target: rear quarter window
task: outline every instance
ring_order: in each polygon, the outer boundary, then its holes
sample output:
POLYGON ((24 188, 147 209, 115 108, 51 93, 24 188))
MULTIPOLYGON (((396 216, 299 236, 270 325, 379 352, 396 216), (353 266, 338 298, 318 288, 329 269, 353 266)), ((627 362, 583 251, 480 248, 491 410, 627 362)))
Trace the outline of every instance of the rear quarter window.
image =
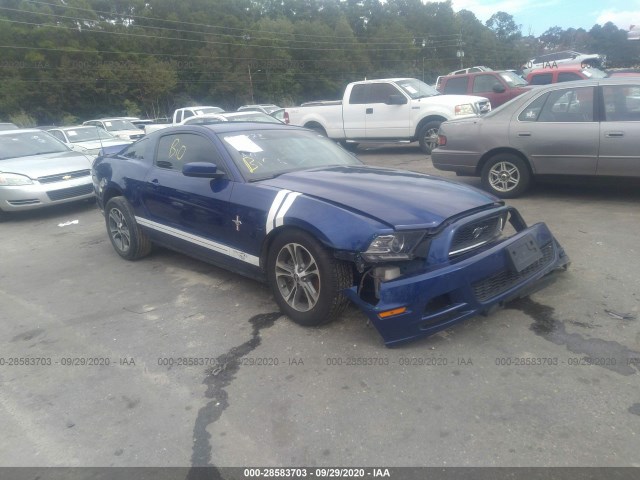
POLYGON ((468 77, 454 77, 447 80, 444 87, 443 94, 466 94, 468 89, 468 77))

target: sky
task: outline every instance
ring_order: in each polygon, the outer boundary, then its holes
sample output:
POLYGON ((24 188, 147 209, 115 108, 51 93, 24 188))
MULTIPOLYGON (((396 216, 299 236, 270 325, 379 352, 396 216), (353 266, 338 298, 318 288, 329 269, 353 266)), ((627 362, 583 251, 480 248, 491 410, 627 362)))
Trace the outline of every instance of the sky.
POLYGON ((454 11, 465 9, 473 12, 478 19, 484 23, 496 12, 503 11, 513 16, 516 24, 520 25, 523 35, 531 34, 538 37, 551 27, 558 26, 564 29, 573 28, 583 28, 588 31, 596 24, 604 25, 609 20, 619 28, 629 30, 631 24, 640 25, 640 0, 544 0, 452 0, 454 11))

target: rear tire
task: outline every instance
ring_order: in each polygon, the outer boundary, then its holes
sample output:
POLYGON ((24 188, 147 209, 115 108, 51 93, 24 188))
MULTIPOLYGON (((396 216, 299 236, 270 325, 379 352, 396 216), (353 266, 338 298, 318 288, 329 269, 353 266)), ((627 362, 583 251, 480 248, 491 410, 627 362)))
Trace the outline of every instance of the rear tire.
POLYGON ((317 133, 325 137, 327 137, 328 136, 326 131, 321 125, 314 123, 312 124, 306 125, 305 128, 312 130, 317 133))
POLYGON ((142 258, 150 253, 152 245, 150 240, 137 223, 131 207, 128 201, 123 197, 114 197, 107 202, 105 209, 105 219, 107 231, 112 245, 118 254, 123 258, 127 260, 136 260, 142 258))
POLYGON ((349 301, 342 291, 352 286, 353 278, 351 266, 334 258, 320 242, 307 233, 299 230, 290 230, 282 233, 274 240, 271 246, 267 265, 269 282, 280 309, 296 323, 303 326, 318 326, 332 321, 343 312, 349 301))
POLYGON ((501 198, 516 198, 527 190, 531 182, 531 176, 529 168, 525 161, 515 155, 507 153, 502 153, 496 155, 489 159, 482 169, 481 174, 482 183, 484 188, 491 193, 501 198))

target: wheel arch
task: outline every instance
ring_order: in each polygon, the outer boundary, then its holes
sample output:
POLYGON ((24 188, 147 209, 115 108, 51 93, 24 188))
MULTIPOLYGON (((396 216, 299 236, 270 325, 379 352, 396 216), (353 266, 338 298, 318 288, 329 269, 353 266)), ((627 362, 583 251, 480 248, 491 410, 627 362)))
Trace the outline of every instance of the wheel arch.
POLYGON ((418 123, 414 132, 414 138, 418 138, 420 131, 424 125, 428 123, 433 121, 437 121, 442 122, 447 121, 447 118, 443 117, 442 115, 434 114, 433 115, 429 115, 420 119, 419 123, 418 123))
POLYGON ((475 172, 475 176, 480 176, 483 168, 490 159, 499 154, 510 154, 514 155, 522 160, 528 168, 530 175, 534 175, 535 173, 532 165, 527 156, 518 150, 511 148, 505 147, 501 147, 489 151, 484 154, 481 158, 476 167, 475 172))
POLYGON ((302 126, 305 128, 320 132, 321 133, 325 136, 327 136, 327 131, 324 126, 320 123, 316 121, 308 121, 302 126))
POLYGON ((275 228, 269 232, 263 241, 260 252, 259 260, 260 262, 260 268, 266 271, 266 268, 272 244, 279 235, 289 231, 298 231, 306 233, 312 236, 316 239, 328 250, 332 252, 336 250, 336 248, 331 242, 328 237, 315 227, 307 222, 298 220, 275 228))
POLYGON ((125 196, 120 188, 120 187, 114 184, 108 184, 104 189, 101 196, 102 198, 102 205, 104 209, 107 203, 113 198, 119 196, 125 196))

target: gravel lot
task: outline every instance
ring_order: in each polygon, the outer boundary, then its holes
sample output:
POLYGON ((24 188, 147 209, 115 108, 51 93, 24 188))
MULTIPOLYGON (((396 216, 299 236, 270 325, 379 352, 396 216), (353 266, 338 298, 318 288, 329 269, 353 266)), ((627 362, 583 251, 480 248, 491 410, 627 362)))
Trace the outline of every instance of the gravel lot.
MULTIPOLYGON (((640 314, 639 310, 640 282, 640 190, 637 185, 554 183, 537 186, 525 197, 511 201, 530 224, 544 220, 571 256, 572 266, 552 286, 487 317, 479 317, 429 338, 394 349, 386 349, 376 331, 354 307, 335 323, 316 329, 301 328, 279 314, 267 286, 164 249, 156 249, 149 258, 132 263, 119 259, 107 239, 103 218, 94 205, 83 203, 18 215, 1 224, 0 335, 0 465, 5 466, 581 466, 640 466, 640 314), (19 365, 25 357, 39 365, 19 365)), ((359 156, 366 163, 439 174, 414 145, 360 149, 359 156)), ((477 179, 459 178, 467 184, 480 185, 477 179)))

